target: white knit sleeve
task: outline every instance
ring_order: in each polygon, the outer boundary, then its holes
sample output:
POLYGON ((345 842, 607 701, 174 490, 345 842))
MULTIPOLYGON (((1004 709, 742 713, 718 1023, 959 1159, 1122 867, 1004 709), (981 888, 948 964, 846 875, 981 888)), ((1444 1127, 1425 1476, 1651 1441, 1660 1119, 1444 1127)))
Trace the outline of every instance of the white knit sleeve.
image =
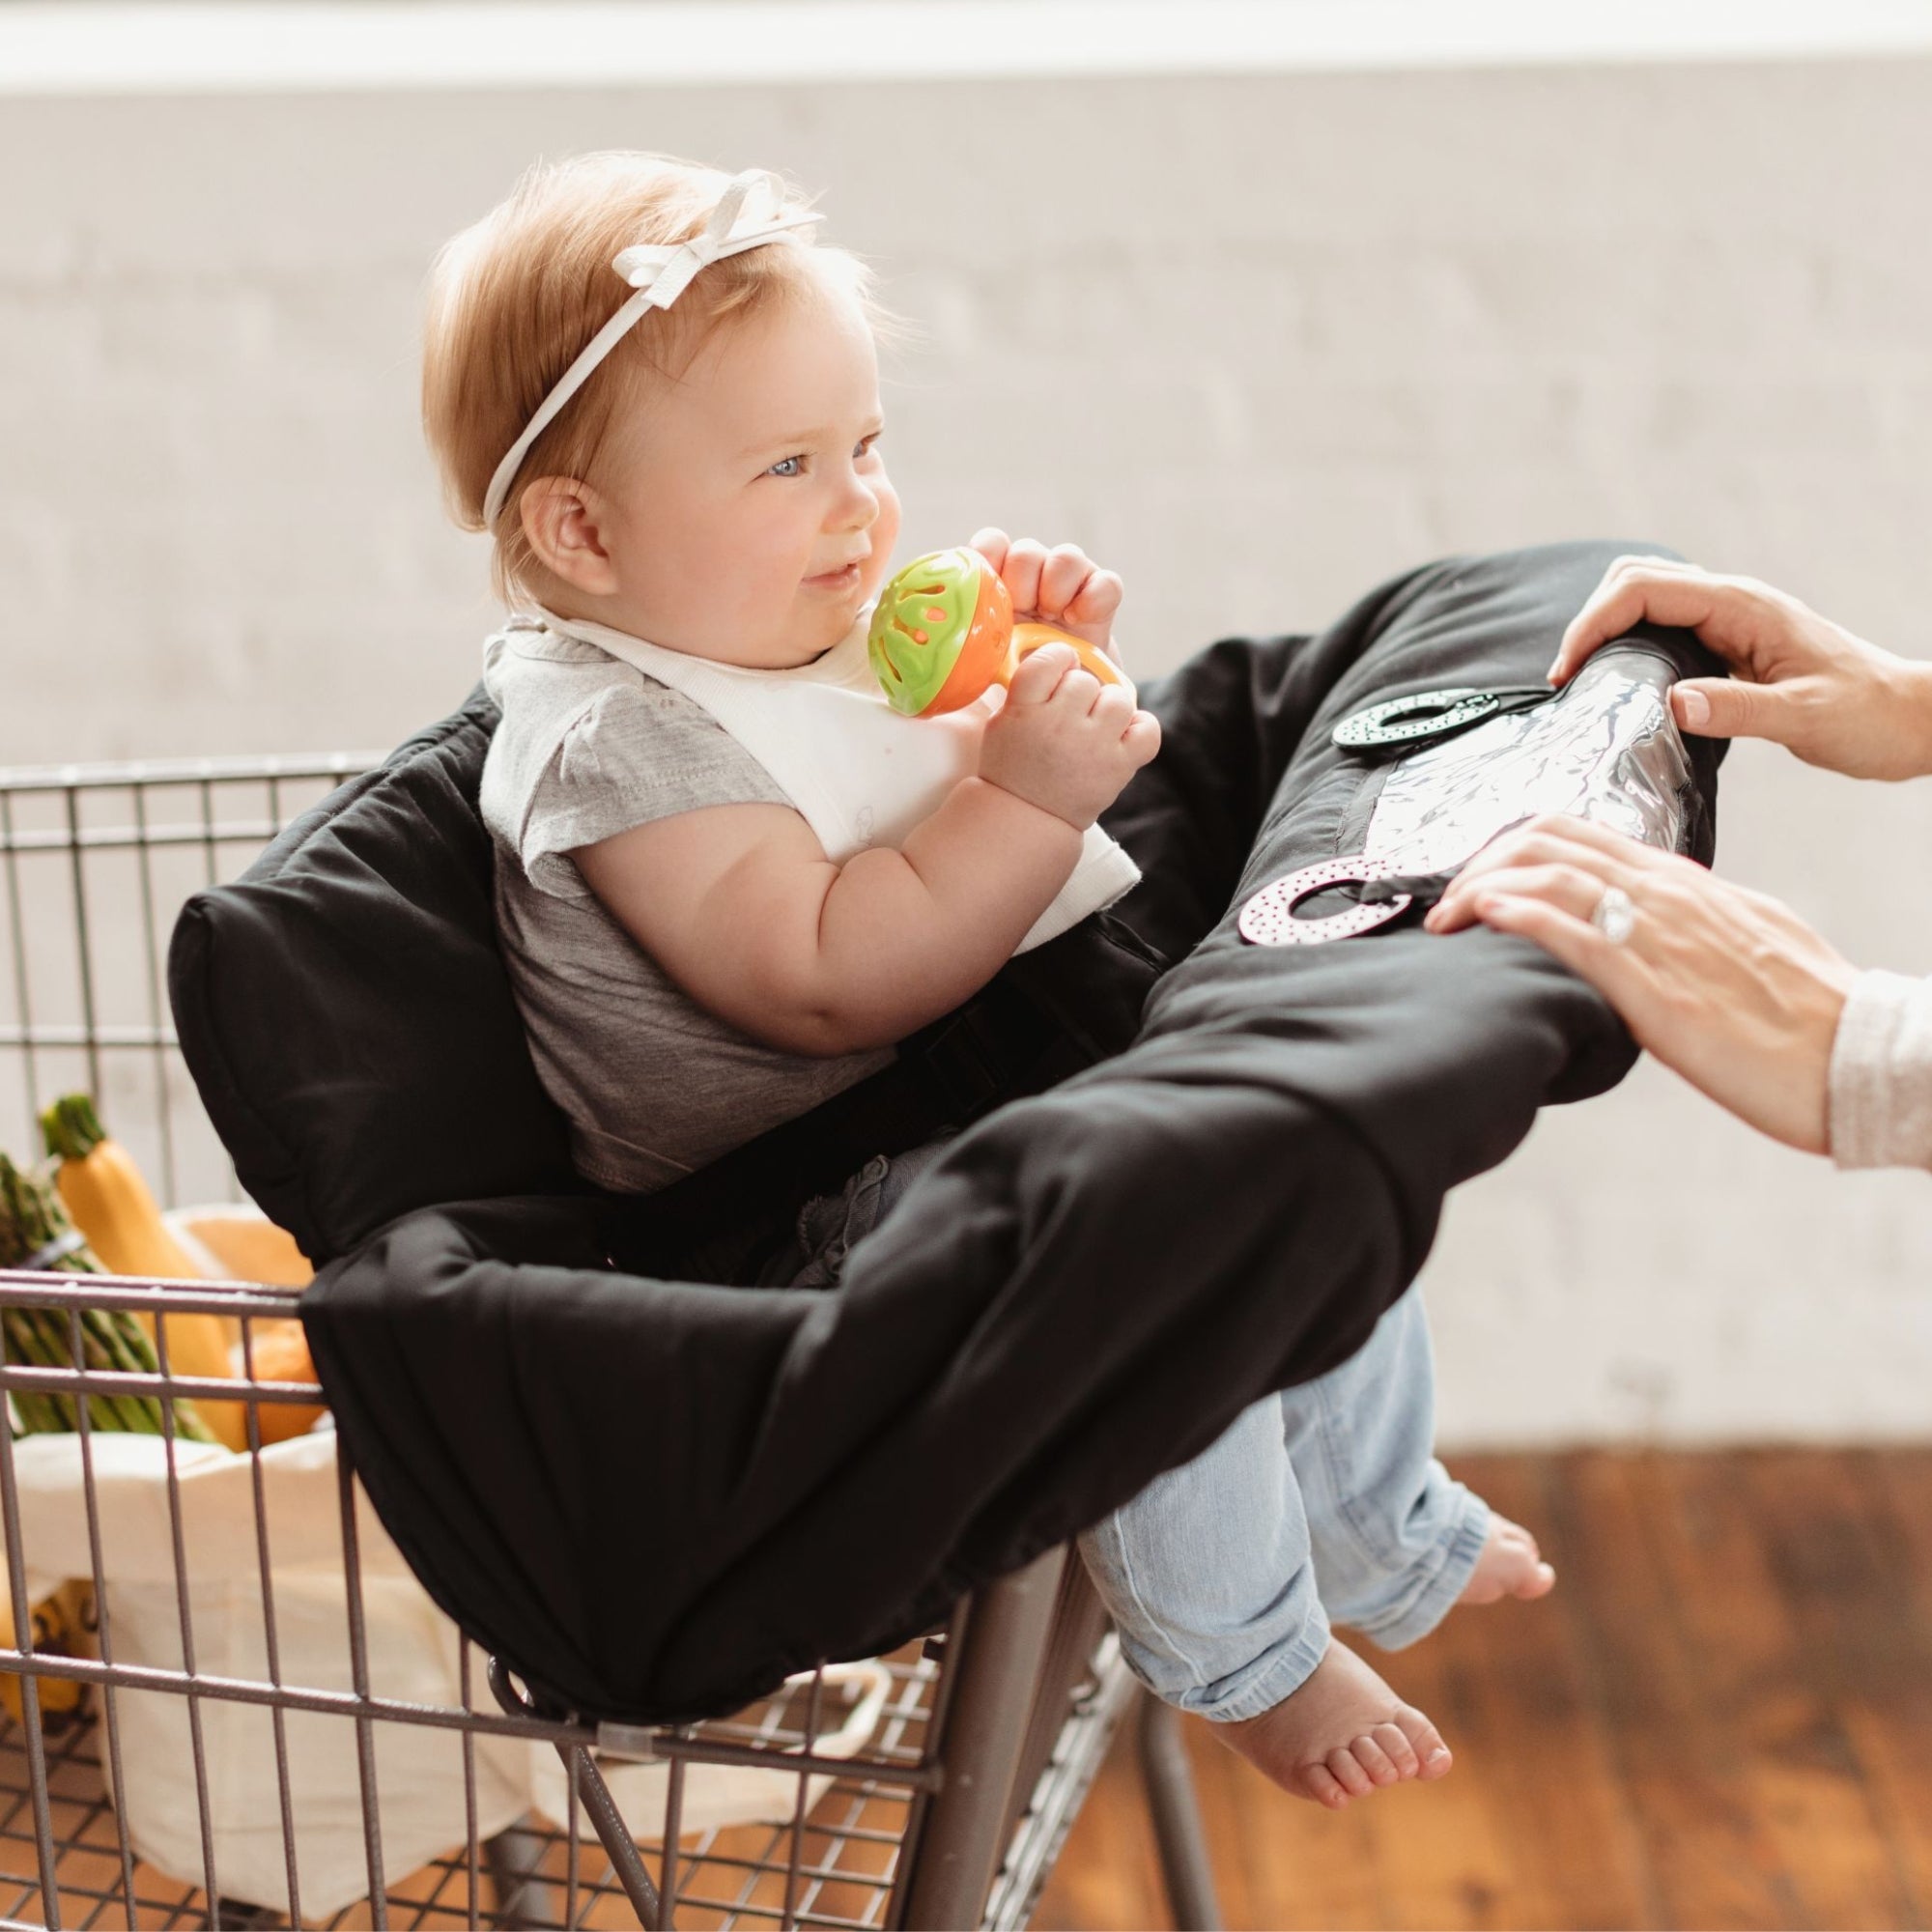
POLYGON ((1932 981, 1883 971, 1867 971, 1855 980, 1835 1033, 1830 1067, 1829 1126, 1831 1154, 1840 1168, 1901 1166, 1932 1168, 1932 981))

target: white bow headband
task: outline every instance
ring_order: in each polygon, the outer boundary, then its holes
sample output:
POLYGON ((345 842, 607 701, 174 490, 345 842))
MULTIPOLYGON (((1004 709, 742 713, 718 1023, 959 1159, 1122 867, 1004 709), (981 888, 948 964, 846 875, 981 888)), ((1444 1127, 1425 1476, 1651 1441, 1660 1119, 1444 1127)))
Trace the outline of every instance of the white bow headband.
POLYGON ((781 187, 766 170, 749 170, 734 176, 714 207, 703 230, 684 242, 664 245, 637 244, 615 255, 611 268, 637 291, 607 322, 558 381, 497 466, 485 496, 482 518, 486 528, 494 526, 524 459, 532 444, 580 389, 619 340, 652 308, 669 309, 702 269, 718 261, 773 242, 791 240, 792 232, 824 219, 813 212, 781 216, 770 211, 782 205, 781 187), (753 189, 763 186, 769 201, 764 213, 740 219, 753 189))

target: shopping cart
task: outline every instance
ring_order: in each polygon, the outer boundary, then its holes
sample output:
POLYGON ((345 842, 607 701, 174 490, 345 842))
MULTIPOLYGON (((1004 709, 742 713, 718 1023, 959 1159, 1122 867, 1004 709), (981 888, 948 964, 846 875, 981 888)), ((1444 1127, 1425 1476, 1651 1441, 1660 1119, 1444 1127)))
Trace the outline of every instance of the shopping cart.
MULTIPOLYGON (((0 1270, 0 1302, 60 1311, 81 1360, 81 1323, 102 1309, 226 1316, 240 1332, 242 1378, 202 1380, 170 1365, 162 1324, 157 1374, 49 1367, 0 1357, 0 1390, 76 1398, 72 1435, 0 1436, 0 1501, 14 1644, 0 1646, 0 1688, 14 1687, 18 1719, 0 1721, 0 1923, 44 1926, 315 1923, 384 1926, 1016 1926, 1024 1923, 1135 1690, 1079 1564, 1058 1549, 962 1603, 945 1628, 877 1662, 809 1672, 754 1707, 695 1725, 644 1728, 555 1720, 427 1605, 361 1495, 348 1453, 327 1427, 265 1445, 264 1416, 322 1392, 254 1373, 260 1324, 293 1316, 298 1292, 248 1283, 196 1285, 0 1270), (89 1424, 89 1395, 243 1405, 245 1451, 114 1434, 89 1424), (36 1634, 35 1604, 55 1583, 74 1612, 65 1640, 36 1634)), ((236 1200, 236 1181, 178 1054, 161 979, 166 936, 187 894, 237 874, 289 820, 374 760, 370 755, 0 770, 0 1144, 24 1160, 37 1147, 37 1112, 57 1094, 85 1088, 170 1203, 236 1200)), ((1171 1712, 1140 1700, 1141 1747, 1158 1849, 1178 1924, 1217 1923, 1192 1786, 1171 1712)))

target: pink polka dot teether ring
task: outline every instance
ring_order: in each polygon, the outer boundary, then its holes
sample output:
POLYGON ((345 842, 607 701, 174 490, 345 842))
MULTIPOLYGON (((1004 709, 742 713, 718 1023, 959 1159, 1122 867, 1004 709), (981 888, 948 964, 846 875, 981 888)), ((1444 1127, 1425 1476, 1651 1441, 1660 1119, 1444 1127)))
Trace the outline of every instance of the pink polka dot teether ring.
POLYGON ((1241 938, 1258 945, 1312 945, 1351 937, 1376 929, 1402 914, 1411 904, 1412 895, 1397 894, 1384 902, 1359 904, 1347 911, 1322 918, 1299 919, 1293 910, 1305 900, 1333 886, 1367 883, 1396 874, 1399 867, 1359 855, 1315 864, 1277 880, 1253 895, 1243 905, 1237 923, 1241 938))

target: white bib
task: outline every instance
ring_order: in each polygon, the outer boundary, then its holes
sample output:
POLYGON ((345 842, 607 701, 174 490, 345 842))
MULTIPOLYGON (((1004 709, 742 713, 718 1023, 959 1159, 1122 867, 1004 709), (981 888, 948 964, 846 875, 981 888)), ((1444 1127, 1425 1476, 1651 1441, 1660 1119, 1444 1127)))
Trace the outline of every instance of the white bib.
MULTIPOLYGON (((980 737, 997 705, 991 694, 959 710, 932 718, 907 718, 893 710, 871 668, 867 646, 869 606, 839 642, 809 665, 781 670, 741 667, 680 653, 595 623, 540 612, 552 631, 591 644, 699 703, 770 775, 805 817, 832 863, 840 865, 871 845, 897 847, 961 780, 978 770, 980 737)), ((1141 876, 1132 859, 1097 823, 1087 828, 1076 868, 1016 949, 1025 952, 1122 896, 1141 876)))

